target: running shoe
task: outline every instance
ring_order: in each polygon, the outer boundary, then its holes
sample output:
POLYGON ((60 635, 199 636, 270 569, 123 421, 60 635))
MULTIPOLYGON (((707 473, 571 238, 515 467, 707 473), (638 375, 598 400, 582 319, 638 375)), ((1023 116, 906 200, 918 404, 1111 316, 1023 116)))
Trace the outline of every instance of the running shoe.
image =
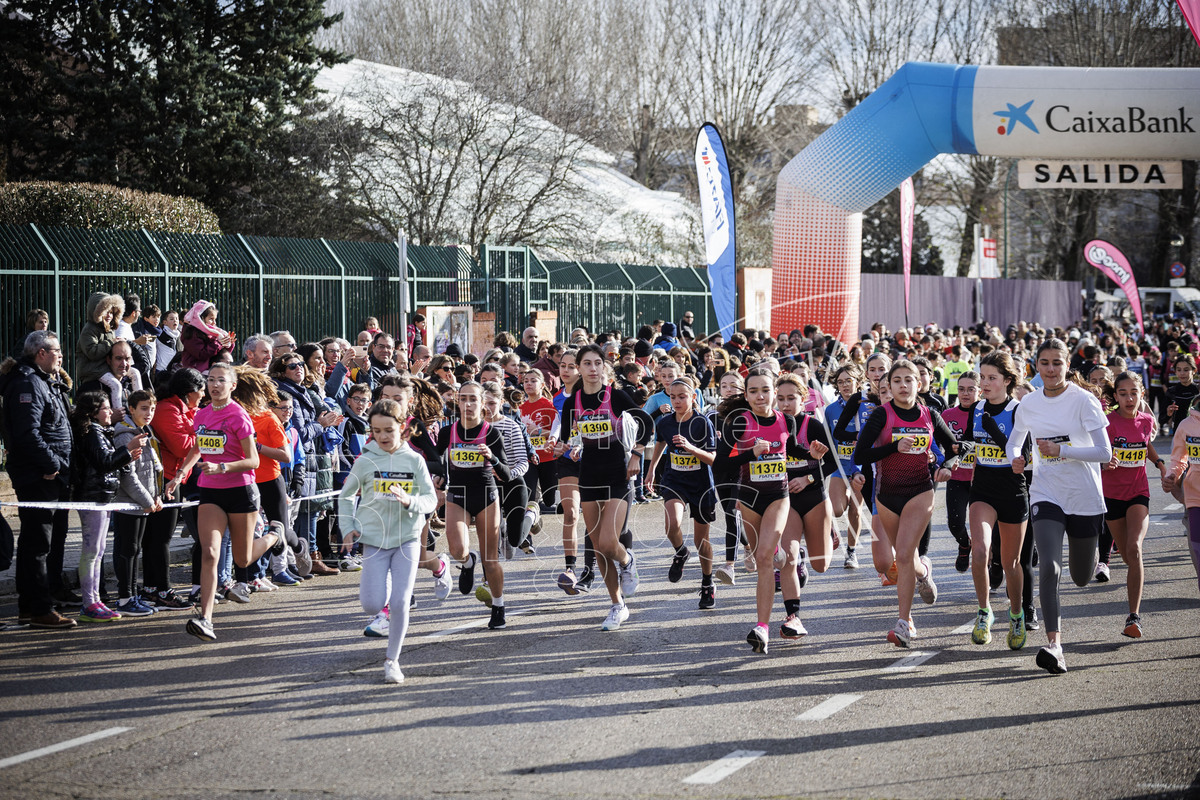
POLYGON ((199 606, 200 602, 200 591, 201 590, 197 589, 192 591, 188 594, 187 601, 192 607, 199 606))
POLYGON ((506 625, 505 614, 505 606, 491 606, 491 616, 487 627, 491 630, 500 630, 505 629, 506 625))
POLYGON ((389 610, 386 608, 377 613, 365 627, 363 631, 363 635, 370 638, 385 638, 389 635, 390 621, 389 610))
POLYGON ((1109 582, 1110 578, 1110 565, 1104 562, 1099 562, 1095 574, 1095 581, 1103 583, 1109 582))
POLYGON ((493 605, 492 600, 493 598, 489 588, 486 583, 482 583, 475 590, 475 598, 486 606, 492 609, 493 605))
POLYGON ((97 623, 110 622, 121 618, 121 613, 109 608, 102 603, 98 602, 88 606, 81 610, 79 617, 79 622, 97 623))
POLYGON ((567 595, 574 596, 580 593, 577 587, 578 580, 573 569, 569 567, 558 575, 556 583, 558 587, 564 591, 567 595))
POLYGON ((958 554, 955 561, 955 570, 961 573, 968 571, 970 564, 970 560, 971 548, 959 545, 958 554))
POLYGON ((1027 631, 1024 614, 1022 613, 1014 617, 1010 611, 1009 618, 1009 631, 1007 637, 1007 642, 1009 649, 1016 650, 1022 649, 1025 645, 1027 640, 1027 631))
POLYGON ((699 592, 700 598, 698 608, 704 610, 713 608, 715 604, 715 587, 710 584, 701 587, 699 592))
POLYGON ((269 551, 273 556, 283 556, 288 545, 283 523, 276 521, 269 524, 268 532, 274 536, 275 540, 269 551))
POLYGON ((198 616, 187 621, 185 628, 186 632, 203 641, 209 642, 217 640, 211 620, 198 616))
POLYGON ((807 560, 807 553, 805 548, 800 547, 796 566, 796 570, 800 588, 802 589, 806 586, 809 575, 806 562, 807 560))
POLYGON ((880 574, 881 586, 886 587, 896 585, 898 578, 898 568, 895 562, 893 562, 886 572, 880 574))
POLYGON ((980 608, 977 613, 974 628, 971 634, 971 640, 974 644, 981 645, 989 644, 992 640, 991 628, 994 622, 994 614, 990 608, 980 608))
POLYGON ((176 593, 174 589, 168 589, 164 591, 161 590, 153 594, 153 606, 158 610, 177 610, 190 608, 191 604, 186 599, 182 598, 176 593))
POLYGON ((511 561, 515 553, 515 548, 508 539, 507 536, 502 536, 502 541, 498 546, 498 551, 497 555, 507 561, 511 561))
POLYGON ((464 595, 470 594, 474 587, 475 579, 474 575, 476 566, 478 563, 478 555, 473 551, 468 552, 469 565, 460 562, 459 589, 460 593, 464 595))
POLYGON ((622 623, 628 619, 629 615, 627 607, 624 603, 619 603, 613 605, 601 626, 601 631, 611 631, 619 629, 622 623))
POLYGON ((675 584, 681 580, 684 568, 687 562, 690 558, 690 551, 685 547, 682 552, 676 551, 673 557, 668 573, 668 581, 675 584))
POLYGON ((536 549, 533 543, 532 535, 526 537, 522 543, 517 547, 525 554, 531 556, 536 556, 536 549))
POLYGON ((245 582, 238 582, 231 585, 225 593, 225 598, 234 602, 245 604, 250 602, 250 588, 245 582))
POLYGON ((527 515, 532 517, 533 520, 530 531, 531 535, 537 535, 543 529, 542 513, 537 503, 530 503, 526 508, 527 515))
POLYGON ((397 660, 385 659, 384 666, 384 683, 399 684, 403 682, 404 677, 397 660))
POLYGON ((136 617, 146 617, 155 614, 155 609, 142 601, 140 597, 132 597, 123 602, 118 602, 115 609, 121 616, 136 617))
POLYGON ((357 572, 362 570, 362 565, 354 556, 342 558, 339 562, 339 569, 344 572, 357 572))
POLYGON ((780 634, 781 638, 792 640, 799 639, 807 635, 807 631, 798 616, 794 614, 789 614, 780 629, 780 634))
POLYGON ((716 580, 726 585, 735 585, 735 574, 732 565, 723 564, 716 567, 713 573, 716 580))
POLYGON ((1132 638, 1141 638, 1142 634, 1141 621, 1140 615, 1132 612, 1126 619, 1124 628, 1122 632, 1125 636, 1132 638))
POLYGON ((753 552, 746 552, 744 564, 747 572, 752 574, 757 572, 757 565, 753 552))
POLYGON ((576 590, 580 593, 589 593, 594 580, 594 570, 590 567, 585 566, 578 579, 575 585, 576 590))
POLYGON ((313 563, 308 547, 306 543, 302 543, 300 549, 294 552, 295 562, 295 569, 297 576, 302 579, 306 579, 311 576, 313 563))
POLYGON ((620 584, 622 592, 626 597, 632 596, 636 593, 640 582, 634 555, 633 550, 628 550, 629 560, 627 564, 618 566, 618 571, 620 578, 620 584))
POLYGON ((750 645, 754 653, 765 654, 768 652, 768 632, 766 626, 755 625, 747 635, 746 640, 750 645))
POLYGON ((275 591, 279 588, 265 577, 258 577, 252 583, 253 591, 271 592, 275 591))
POLYGON ((991 591, 995 591, 1002 585, 1004 578, 1004 573, 1002 565, 994 560, 989 566, 989 585, 991 591))
POLYGON ((56 608, 81 608, 83 604, 82 598, 79 594, 68 588, 64 587, 53 594, 54 604, 56 608))
POLYGON ((276 574, 272 578, 272 583, 278 587, 288 587, 298 585, 303 582, 286 571, 276 574))
POLYGON ((844 569, 858 569, 860 565, 856 553, 848 552, 844 561, 844 569))
POLYGON ((773 556, 773 565, 777 571, 786 565, 787 561, 787 553, 782 548, 777 546, 775 549, 773 556))
POLYGON ((897 647, 908 648, 913 635, 910 624, 907 620, 899 619, 894 627, 887 635, 887 639, 897 647))
POLYGON ((1037 631, 1041 629, 1041 624, 1037 615, 1036 609, 1032 606, 1025 606, 1023 610, 1023 615, 1025 622, 1026 631, 1037 631))
POLYGON ((918 579, 916 583, 919 594, 924 603, 932 605, 936 602, 938 595, 937 587, 932 577, 932 567, 930 559, 926 556, 922 556, 919 561, 926 567, 926 573, 924 577, 918 579))
POLYGON ((1061 644, 1056 643, 1041 648, 1038 652, 1036 658, 1036 664, 1047 671, 1052 674, 1065 674, 1067 670, 1061 644))
POLYGON ((440 574, 434 574, 434 594, 436 599, 441 600, 445 600, 449 595, 451 591, 450 564, 448 555, 443 553, 438 556, 440 574))

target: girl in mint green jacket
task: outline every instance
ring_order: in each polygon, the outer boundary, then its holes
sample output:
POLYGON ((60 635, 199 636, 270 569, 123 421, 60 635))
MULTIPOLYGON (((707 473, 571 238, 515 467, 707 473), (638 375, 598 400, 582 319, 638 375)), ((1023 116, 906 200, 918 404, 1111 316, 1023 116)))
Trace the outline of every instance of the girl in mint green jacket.
POLYGON ((437 503, 435 491, 423 457, 406 445, 408 427, 399 404, 392 400, 380 400, 371 407, 368 417, 372 439, 352 467, 338 498, 339 523, 349 545, 359 539, 364 545, 363 568, 360 579, 360 603, 367 614, 375 615, 388 603, 392 611, 383 679, 389 683, 400 683, 404 679, 397 660, 408 625, 409 605, 422 548, 421 535, 426 515, 434 511, 437 503), (390 598, 388 594, 389 576, 391 581, 390 598))

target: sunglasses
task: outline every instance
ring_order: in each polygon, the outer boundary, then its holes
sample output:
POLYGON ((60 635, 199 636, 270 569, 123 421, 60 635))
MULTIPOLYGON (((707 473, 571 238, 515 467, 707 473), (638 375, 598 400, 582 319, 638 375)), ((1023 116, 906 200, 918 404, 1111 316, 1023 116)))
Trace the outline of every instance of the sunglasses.
POLYGON ((293 362, 285 365, 285 370, 303 369, 303 362, 293 362))

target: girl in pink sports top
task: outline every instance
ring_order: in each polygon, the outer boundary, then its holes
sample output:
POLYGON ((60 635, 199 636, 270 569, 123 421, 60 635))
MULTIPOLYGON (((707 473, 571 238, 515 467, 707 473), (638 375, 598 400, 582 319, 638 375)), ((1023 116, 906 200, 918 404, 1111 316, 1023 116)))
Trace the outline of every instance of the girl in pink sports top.
POLYGON ((1152 443, 1158 427, 1153 415, 1143 410, 1143 390, 1140 377, 1129 371, 1118 373, 1107 393, 1109 401, 1118 407, 1108 415, 1107 435, 1112 444, 1113 458, 1102 466, 1101 478, 1106 509, 1104 530, 1100 538, 1100 564, 1097 569, 1097 581, 1106 582, 1109 578, 1108 558, 1114 541, 1128 568, 1127 589, 1129 612, 1122 633, 1132 638, 1141 638, 1140 604, 1144 582, 1144 569, 1142 559, 1142 542, 1149 529, 1149 487, 1146 463, 1154 463, 1162 475, 1165 462, 1157 453, 1152 443))

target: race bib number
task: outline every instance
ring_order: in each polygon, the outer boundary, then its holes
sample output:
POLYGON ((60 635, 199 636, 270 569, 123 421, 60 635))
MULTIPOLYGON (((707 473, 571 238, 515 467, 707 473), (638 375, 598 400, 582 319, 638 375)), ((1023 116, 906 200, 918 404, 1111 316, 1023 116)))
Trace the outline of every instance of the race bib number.
POLYGON ((892 441, 897 442, 902 438, 908 437, 913 439, 913 446, 908 454, 923 454, 928 452, 931 442, 931 434, 927 429, 918 427, 898 427, 892 429, 892 441))
POLYGON ((758 460, 750 462, 749 466, 750 478, 752 482, 777 482, 781 479, 786 477, 786 460, 782 454, 768 455, 759 456, 758 460))
POLYGON ((484 455, 473 445, 456 445, 451 449, 450 456, 450 462, 454 467, 462 469, 475 469, 482 468, 485 463, 484 455))
POLYGON ((1128 444, 1114 447, 1113 452, 1116 459, 1118 467, 1129 468, 1135 468, 1144 467, 1146 462, 1147 450, 1145 443, 1128 443, 1128 444))
POLYGON ((215 432, 203 430, 197 435, 197 445, 202 455, 222 455, 225 451, 227 443, 227 435, 223 432, 219 431, 215 432))
POLYGON ((533 448, 540 450, 545 449, 547 445, 547 437, 543 435, 538 435, 536 436, 531 436, 530 441, 533 448))
MULTIPOLYGON (((1047 441, 1062 445, 1070 445, 1070 437, 1066 435, 1059 435, 1061 436, 1041 437, 1047 441)), ((1057 456, 1042 456, 1039 449, 1038 452, 1043 464, 1061 463, 1065 460, 1061 455, 1057 456)))
POLYGON ((966 470, 972 470, 976 462, 976 457, 974 451, 963 455, 960 460, 959 465, 959 469, 966 470))
POLYGON ((993 444, 983 444, 977 443, 974 449, 974 458, 976 463, 982 466, 995 467, 999 467, 1006 466, 1010 464, 1006 456, 1005 450, 997 445, 993 444))
POLYGON ((677 453, 671 452, 670 465, 673 470, 684 472, 694 472, 701 470, 701 463, 697 455, 685 453, 677 453))
POLYGON ((1195 465, 1200 464, 1200 437, 1186 437, 1187 455, 1189 465, 1195 465))
POLYGON ((596 419, 582 420, 579 424, 579 433, 583 438, 592 440, 605 439, 611 437, 614 432, 612 421, 608 418, 598 418, 596 419))
POLYGON ((412 473, 390 472, 376 472, 373 487, 376 494, 385 495, 392 499, 398 499, 391 494, 393 486, 397 486, 407 494, 412 494, 414 487, 414 477, 412 473))
POLYGON ((848 460, 852 458, 855 447, 854 443, 839 443, 837 446, 837 455, 839 459, 848 460))

